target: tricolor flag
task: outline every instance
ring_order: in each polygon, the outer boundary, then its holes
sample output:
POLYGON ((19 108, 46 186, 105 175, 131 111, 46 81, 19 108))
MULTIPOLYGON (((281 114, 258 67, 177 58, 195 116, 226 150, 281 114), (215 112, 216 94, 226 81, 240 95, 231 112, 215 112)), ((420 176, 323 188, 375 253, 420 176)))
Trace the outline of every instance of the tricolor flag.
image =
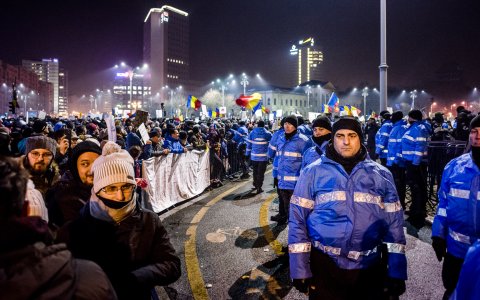
POLYGON ((191 95, 189 95, 187 100, 186 107, 189 108, 195 108, 193 109, 198 110, 201 106, 202 105, 201 101, 197 98, 191 95))
POLYGON ((245 107, 248 109, 253 110, 254 107, 258 105, 258 104, 261 100, 261 94, 259 93, 254 93, 250 96, 244 96, 244 98, 248 99, 248 102, 245 107))
POLYGON ((269 114, 270 112, 270 110, 266 107, 262 105, 262 107, 261 108, 263 113, 265 114, 269 114))
POLYGON ((327 104, 323 104, 323 113, 331 113, 331 110, 327 104))
POLYGON ((260 100, 252 109, 252 110, 254 114, 257 110, 262 108, 263 106, 263 101, 260 100))

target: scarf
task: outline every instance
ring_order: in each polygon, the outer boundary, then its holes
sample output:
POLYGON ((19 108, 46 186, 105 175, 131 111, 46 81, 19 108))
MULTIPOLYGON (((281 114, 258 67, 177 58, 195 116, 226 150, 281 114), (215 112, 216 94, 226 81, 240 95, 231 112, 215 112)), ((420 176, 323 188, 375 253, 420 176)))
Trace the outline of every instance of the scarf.
POLYGON ((329 143, 327 146, 326 153, 326 157, 342 165, 346 172, 350 175, 354 167, 361 161, 365 160, 367 153, 365 146, 361 145, 360 149, 357 154, 356 153, 353 157, 347 158, 342 157, 334 148, 333 143, 329 143))
POLYGON ((94 193, 92 187, 92 192, 90 200, 90 213, 94 218, 105 221, 111 223, 119 223, 129 216, 136 208, 136 202, 137 194, 133 193, 132 199, 126 205, 122 207, 117 209, 106 206, 103 200, 94 193))
POLYGON ((295 130, 290 133, 286 133, 285 131, 285 136, 287 140, 290 140, 297 132, 296 128, 295 130))

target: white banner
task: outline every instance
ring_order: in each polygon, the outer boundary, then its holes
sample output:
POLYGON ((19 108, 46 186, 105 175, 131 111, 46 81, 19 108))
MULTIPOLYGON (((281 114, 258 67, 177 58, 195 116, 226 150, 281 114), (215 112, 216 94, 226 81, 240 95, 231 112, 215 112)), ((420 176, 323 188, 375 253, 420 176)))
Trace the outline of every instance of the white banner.
POLYGON ((219 110, 220 114, 226 115, 227 111, 227 108, 225 107, 219 107, 219 110))
POLYGON ((145 191, 148 195, 153 211, 158 213, 176 204, 191 198, 203 192, 210 184, 210 171, 209 152, 192 150, 186 153, 180 154, 170 154, 145 160, 142 163, 143 177, 147 180, 148 185, 145 191))
POLYGON ((140 133, 142 139, 145 145, 147 143, 150 138, 149 139, 149 135, 144 123, 142 123, 138 128, 138 130, 140 133))
POLYGON ((104 119, 107 125, 108 136, 108 140, 111 141, 116 142, 117 137, 116 133, 116 129, 115 122, 113 118, 113 116, 107 115, 104 119))

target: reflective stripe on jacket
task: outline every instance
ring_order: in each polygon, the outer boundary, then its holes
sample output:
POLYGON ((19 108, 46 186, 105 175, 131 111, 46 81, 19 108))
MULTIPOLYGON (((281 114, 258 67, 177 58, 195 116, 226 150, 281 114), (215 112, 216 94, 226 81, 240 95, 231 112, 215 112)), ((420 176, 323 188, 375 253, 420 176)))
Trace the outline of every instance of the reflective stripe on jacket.
POLYGON ((284 134, 284 129, 280 128, 278 131, 274 132, 270 141, 268 148, 268 153, 267 151, 268 158, 272 159, 273 158, 272 170, 272 174, 273 178, 277 178, 278 174, 278 156, 276 156, 277 149, 279 137, 284 134))
POLYGON ((400 120, 394 124, 392 131, 391 130, 388 143, 387 166, 397 165, 404 166, 404 162, 402 156, 401 149, 402 151, 402 146, 401 142, 403 136, 408 129, 409 125, 405 120, 400 120))
POLYGON ((281 189, 293 190, 294 189, 299 176, 302 162, 303 154, 311 145, 310 140, 304 135, 297 132, 291 139, 287 140, 285 134, 282 134, 278 139, 276 156, 278 156, 278 187, 281 189))
POLYGON ((375 136, 375 139, 376 149, 375 153, 379 155, 380 158, 387 158, 387 154, 388 150, 387 149, 390 133, 393 127, 392 121, 388 120, 383 123, 383 124, 377 132, 375 136))
POLYGON ((424 157, 427 155, 427 150, 429 135, 427 127, 421 121, 417 121, 411 125, 405 133, 402 138, 402 156, 405 161, 410 161, 414 165, 419 165, 424 157))
POLYGON ((349 176, 341 165, 322 155, 321 159, 313 163, 304 169, 291 199, 289 218, 289 231, 288 236, 290 267, 290 274, 293 279, 308 278, 312 276, 310 268, 310 252, 312 248, 327 254, 341 269, 361 269, 368 268, 378 263, 380 256, 380 245, 386 244, 388 251, 388 276, 401 279, 407 279, 407 265, 405 253, 406 242, 403 227, 403 212, 390 171, 368 158, 358 163, 349 176))
POLYGON ((447 251, 454 256, 463 259, 468 249, 474 242, 480 238, 480 170, 474 162, 470 153, 466 153, 454 159, 448 163, 444 170, 440 187, 438 194, 439 202, 432 228, 432 236, 441 237, 447 241, 447 251))
POLYGON ((247 140, 247 149, 246 154, 249 155, 252 161, 268 161, 267 153, 268 151, 269 143, 272 138, 272 134, 263 127, 258 127, 253 129, 249 136, 247 140))

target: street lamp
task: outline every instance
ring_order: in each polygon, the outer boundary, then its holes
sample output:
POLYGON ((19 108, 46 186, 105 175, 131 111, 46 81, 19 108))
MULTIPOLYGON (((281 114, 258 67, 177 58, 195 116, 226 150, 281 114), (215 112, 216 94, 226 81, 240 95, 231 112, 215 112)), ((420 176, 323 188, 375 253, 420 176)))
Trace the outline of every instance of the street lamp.
POLYGON ((364 87, 362 91, 363 100, 364 108, 363 106, 364 110, 364 116, 366 116, 366 98, 369 94, 368 93, 368 87, 364 87))
POLYGON ((433 106, 436 106, 438 104, 435 102, 433 102, 430 107, 430 116, 433 112, 433 106))
POLYGON ((305 92, 307 95, 307 109, 306 113, 308 114, 310 107, 310 94, 312 93, 310 85, 305 86, 307 87, 306 91, 305 92))
POLYGON ((243 93, 245 96, 246 92, 246 86, 249 84, 248 79, 245 73, 242 74, 242 79, 240 83, 243 87, 243 93))
POLYGON ((410 97, 412 100, 411 106, 411 110, 413 110, 414 109, 415 99, 417 96, 417 90, 414 90, 410 92, 410 97))

